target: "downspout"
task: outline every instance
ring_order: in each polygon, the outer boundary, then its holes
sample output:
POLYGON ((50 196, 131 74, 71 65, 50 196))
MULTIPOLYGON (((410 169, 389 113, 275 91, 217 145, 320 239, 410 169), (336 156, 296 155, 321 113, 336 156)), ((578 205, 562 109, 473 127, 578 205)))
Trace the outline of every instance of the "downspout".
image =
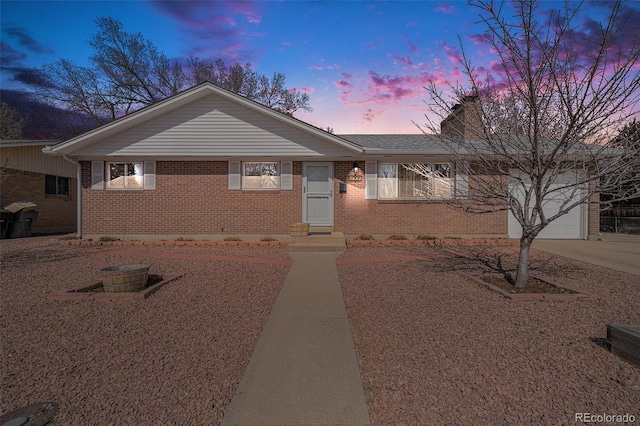
POLYGON ((67 156, 68 155, 63 154, 62 157, 67 161, 77 166, 77 229, 77 238, 82 238, 82 168, 80 162, 72 159, 67 156))

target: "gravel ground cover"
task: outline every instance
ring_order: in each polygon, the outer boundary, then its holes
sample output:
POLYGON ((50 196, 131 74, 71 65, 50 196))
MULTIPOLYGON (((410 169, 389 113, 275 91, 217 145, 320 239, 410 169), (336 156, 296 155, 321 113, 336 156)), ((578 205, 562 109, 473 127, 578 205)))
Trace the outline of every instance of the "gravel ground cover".
POLYGON ((605 350, 606 325, 610 323, 640 323, 640 277, 558 257, 533 250, 531 272, 544 278, 597 296, 582 301, 511 301, 460 276, 457 272, 480 273, 515 270, 515 252, 512 248, 462 247, 364 247, 348 249, 338 260, 339 273, 351 325, 372 424, 457 425, 575 424, 576 413, 633 415, 640 423, 640 370, 605 350), (421 258, 407 261, 379 261, 408 256, 421 258))
POLYGON ((66 425, 192 425, 219 424, 244 373, 261 332, 289 269, 281 260, 289 260, 284 247, 238 247, 218 246, 125 248, 64 246, 50 236, 15 240, 3 240, 1 244, 0 309, 1 362, 0 385, 0 414, 37 402, 52 401, 60 405, 54 423, 66 425), (128 263, 150 263, 152 274, 187 273, 183 277, 168 284, 144 301, 110 302, 84 301, 47 301, 46 294, 99 282, 101 267, 128 263), (281 264, 206 260, 209 255, 271 259, 281 264), (172 258, 172 254, 188 255, 172 258))

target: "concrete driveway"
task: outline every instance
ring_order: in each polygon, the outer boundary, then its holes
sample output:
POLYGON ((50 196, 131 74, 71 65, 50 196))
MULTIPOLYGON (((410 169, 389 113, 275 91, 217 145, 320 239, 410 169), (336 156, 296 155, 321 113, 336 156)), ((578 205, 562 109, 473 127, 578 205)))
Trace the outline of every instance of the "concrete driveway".
POLYGON ((534 240, 532 247, 539 250, 600 266, 637 275, 640 275, 640 235, 603 233, 601 241, 577 240, 534 240))

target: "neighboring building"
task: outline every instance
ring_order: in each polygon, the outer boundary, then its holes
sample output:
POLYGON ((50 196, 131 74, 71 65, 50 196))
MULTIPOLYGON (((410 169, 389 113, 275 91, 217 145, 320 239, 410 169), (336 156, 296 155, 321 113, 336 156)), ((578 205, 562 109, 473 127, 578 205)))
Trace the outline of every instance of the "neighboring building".
MULTIPOLYGON (((276 235, 288 233, 290 224, 303 221, 324 230, 331 229, 353 235, 362 233, 476 237, 508 237, 511 231, 507 211, 470 216, 452 208, 447 202, 452 197, 465 198, 468 184, 466 176, 456 175, 456 164, 426 135, 334 135, 210 84, 205 83, 53 147, 46 152, 79 161, 82 167, 81 232, 84 238, 110 236, 124 239, 195 238, 220 238, 227 235, 276 235)), ((597 219, 587 215, 587 207, 578 208, 577 223, 558 234, 565 238, 584 238, 597 232, 597 219)))
POLYGON ((42 151, 45 146, 54 144, 58 141, 45 141, 17 140, 15 141, 0 141, 0 207, 19 201, 29 201, 37 205, 38 216, 32 227, 32 232, 37 234, 74 232, 76 228, 77 207, 77 166, 67 161, 62 157, 56 157, 45 155, 42 151))

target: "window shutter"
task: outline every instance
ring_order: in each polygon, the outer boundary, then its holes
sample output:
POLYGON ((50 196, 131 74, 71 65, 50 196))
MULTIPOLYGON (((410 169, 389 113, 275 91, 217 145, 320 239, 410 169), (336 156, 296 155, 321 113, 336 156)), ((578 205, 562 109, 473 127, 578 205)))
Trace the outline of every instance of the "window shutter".
POLYGON ((461 161, 456 164, 455 185, 455 197, 460 198, 467 198, 469 193, 469 164, 465 161, 461 161))
POLYGON ((92 183, 91 190, 100 190, 104 189, 104 174, 105 170, 103 161, 92 161, 91 164, 92 170, 91 168, 92 183))
POLYGON ((456 174, 456 191, 455 196, 458 198, 467 198, 469 193, 469 188, 468 175, 456 174))
POLYGON ((156 161, 144 161, 144 190, 156 190, 156 161))
POLYGON ((228 161, 228 190, 237 190, 241 189, 241 183, 240 162, 238 161, 228 161))
POLYGON ((366 161, 365 164, 365 199, 377 199, 377 161, 366 161))
POLYGON ((280 185, 282 190, 293 190, 293 179, 292 172, 293 174, 292 165, 292 161, 281 161, 281 168, 280 185))

